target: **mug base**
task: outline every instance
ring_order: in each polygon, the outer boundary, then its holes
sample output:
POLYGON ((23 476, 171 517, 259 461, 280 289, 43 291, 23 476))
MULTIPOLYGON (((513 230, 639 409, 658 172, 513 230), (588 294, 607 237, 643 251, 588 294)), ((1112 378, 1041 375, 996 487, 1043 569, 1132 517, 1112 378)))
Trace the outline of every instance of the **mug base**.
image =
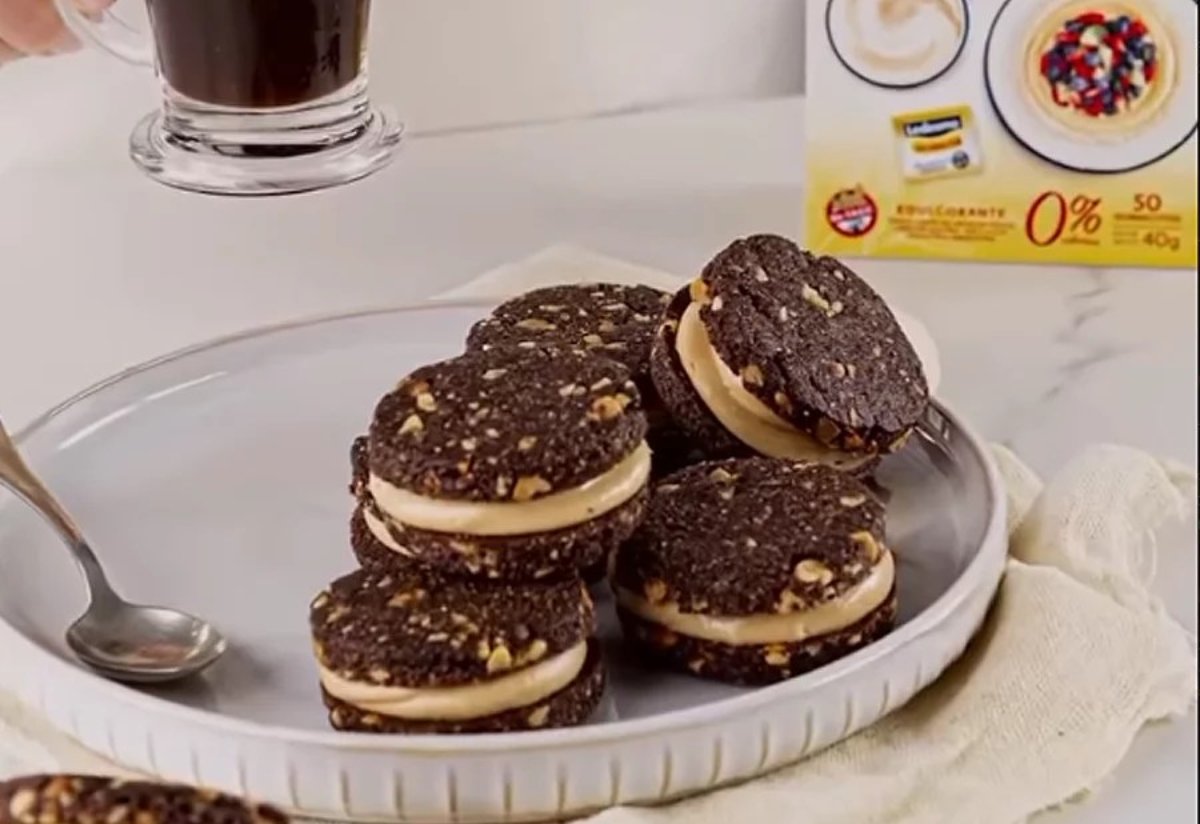
POLYGON ((194 133, 174 127, 171 115, 162 111, 150 113, 137 124, 130 138, 130 154, 134 164, 154 180, 177 189, 207 194, 231 196, 269 196, 301 193, 334 187, 359 180, 390 164, 404 128, 390 108, 371 106, 364 111, 355 128, 335 135, 313 135, 313 141, 298 140, 296 131, 280 132, 278 141, 268 131, 231 137, 227 131, 219 140, 198 139, 194 133))

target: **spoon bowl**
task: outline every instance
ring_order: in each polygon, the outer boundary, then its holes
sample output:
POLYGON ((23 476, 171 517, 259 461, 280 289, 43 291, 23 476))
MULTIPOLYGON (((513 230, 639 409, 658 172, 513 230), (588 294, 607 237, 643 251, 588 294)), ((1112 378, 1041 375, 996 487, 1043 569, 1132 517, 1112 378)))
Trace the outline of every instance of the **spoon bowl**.
POLYGON ((73 519, 22 459, 15 445, 0 421, 0 485, 8 488, 40 514, 64 542, 83 573, 90 595, 89 608, 66 631, 67 644, 82 662, 107 678, 134 683, 160 683, 184 678, 200 672, 216 661, 226 650, 227 642, 212 625, 201 619, 173 609, 132 604, 123 600, 111 586, 98 559, 73 519))
POLYGON ((193 616, 172 609, 120 603, 109 609, 90 609, 67 629, 66 638, 69 646, 82 662, 106 676, 118 680, 142 683, 161 683, 197 673, 214 663, 227 649, 227 641, 212 625, 193 616))

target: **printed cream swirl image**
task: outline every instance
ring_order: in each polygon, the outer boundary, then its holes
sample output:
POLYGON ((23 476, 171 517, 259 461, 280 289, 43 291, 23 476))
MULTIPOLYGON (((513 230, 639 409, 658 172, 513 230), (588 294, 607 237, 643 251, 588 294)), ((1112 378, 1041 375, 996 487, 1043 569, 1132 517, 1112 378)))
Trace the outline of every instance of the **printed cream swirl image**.
POLYGON ((849 69, 872 82, 889 86, 906 86, 919 84, 933 79, 953 62, 960 50, 967 31, 967 13, 962 0, 831 0, 828 12, 829 36, 836 52, 849 69))

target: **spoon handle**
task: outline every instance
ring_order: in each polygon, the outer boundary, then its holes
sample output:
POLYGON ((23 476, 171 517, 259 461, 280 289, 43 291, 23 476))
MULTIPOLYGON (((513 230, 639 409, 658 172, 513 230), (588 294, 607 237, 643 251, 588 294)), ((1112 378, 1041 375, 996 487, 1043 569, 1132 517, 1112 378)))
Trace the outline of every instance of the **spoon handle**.
POLYGON ((8 488, 43 517, 67 545, 85 575, 94 600, 106 600, 114 594, 98 561, 78 526, 58 501, 28 466, 0 420, 0 484, 8 488))

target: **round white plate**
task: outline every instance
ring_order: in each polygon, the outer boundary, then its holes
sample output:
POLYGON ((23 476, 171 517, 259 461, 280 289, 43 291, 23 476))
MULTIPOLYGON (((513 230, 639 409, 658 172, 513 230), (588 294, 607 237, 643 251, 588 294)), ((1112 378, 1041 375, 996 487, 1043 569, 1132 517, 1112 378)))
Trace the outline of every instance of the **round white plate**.
MULTIPOLYGON (((1110 138, 1090 142, 1047 121, 1025 90, 1025 49, 1033 27, 1047 12, 1051 5, 1045 0, 1006 0, 994 20, 985 45, 984 67, 986 88, 996 113, 1010 134, 1030 152, 1062 168, 1091 173, 1119 173, 1150 165, 1179 149, 1197 129, 1197 50, 1194 37, 1197 26, 1197 0, 1144 0, 1147 10, 1152 10, 1167 31, 1155 33, 1159 39, 1171 38, 1175 57, 1177 85, 1152 123, 1118 141, 1110 138)), ((1050 0, 1055 5, 1074 8, 1079 4, 1066 0, 1050 0)))
POLYGON ((16 655, 0 671, 19 696, 94 750, 138 771, 233 791, 313 816, 429 822, 527 820, 575 814, 615 804, 660 801, 763 772, 826 746, 898 707, 933 679, 959 654, 981 620, 1000 577, 1005 555, 1003 494, 981 443, 950 413, 936 406, 903 453, 886 460, 879 477, 890 495, 888 536, 900 562, 901 627, 873 646, 807 676, 759 690, 738 689, 643 668, 625 656, 606 601, 603 631, 612 684, 598 718, 584 728, 482 736, 374 736, 333 732, 326 725, 307 633, 308 601, 328 580, 353 568, 347 537, 349 442, 366 427, 376 399, 410 368, 454 354, 484 306, 442 305, 328 319, 254 332, 164 358, 93 388, 36 422, 18 438, 28 459, 84 525, 122 592, 136 601, 168 603, 213 619, 232 641, 231 651, 201 681, 171 688, 135 689, 100 680, 77 664, 63 642, 63 630, 85 605, 80 580, 62 548, 34 516, 9 496, 0 500, 0 645, 16 655))

